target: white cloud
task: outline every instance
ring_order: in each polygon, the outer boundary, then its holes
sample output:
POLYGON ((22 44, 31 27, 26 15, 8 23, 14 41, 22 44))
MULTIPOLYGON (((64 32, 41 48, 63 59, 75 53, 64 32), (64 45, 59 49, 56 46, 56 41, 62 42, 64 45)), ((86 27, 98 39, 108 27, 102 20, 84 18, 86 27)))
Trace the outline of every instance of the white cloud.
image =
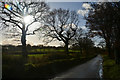
POLYGON ((98 2, 119 2, 119 0, 98 0, 98 2))
POLYGON ((18 45, 19 42, 15 41, 12 41, 15 39, 5 39, 2 41, 2 45, 8 45, 6 44, 13 45, 18 45))
POLYGON ((97 2, 108 2, 110 0, 100 0, 97 2))
POLYGON ((87 30, 87 27, 84 26, 80 27, 84 30, 87 30))
POLYGON ((83 16, 88 13, 88 10, 80 10, 82 9, 78 10, 78 12, 77 13, 83 16))
POLYGON ((91 4, 85 3, 83 3, 82 8, 86 9, 85 10, 79 9, 77 13, 83 16, 87 14, 88 13, 90 8, 93 8, 89 5, 91 4))
POLYGON ((91 8, 90 4, 86 3, 85 3, 81 6, 87 10, 91 8))

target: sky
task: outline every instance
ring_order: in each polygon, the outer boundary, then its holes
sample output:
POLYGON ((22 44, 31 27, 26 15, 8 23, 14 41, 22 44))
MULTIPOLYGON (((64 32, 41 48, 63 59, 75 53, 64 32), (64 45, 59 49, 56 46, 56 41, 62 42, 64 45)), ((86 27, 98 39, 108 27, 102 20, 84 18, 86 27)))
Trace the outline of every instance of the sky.
MULTIPOLYGON (((48 2, 48 6, 49 5, 51 9, 56 9, 61 8, 65 9, 74 10, 78 13, 80 17, 80 21, 79 26, 80 27, 85 30, 86 30, 85 24, 86 22, 83 18, 84 14, 87 14, 88 12, 88 8, 90 8, 90 4, 85 3, 81 2, 48 2)), ((31 35, 33 36, 27 36, 27 40, 26 38, 27 42, 27 44, 36 45, 44 45, 43 41, 42 40, 44 39, 38 39, 40 38, 36 35, 31 35)), ((2 37, 2 40, 0 40, 0 43, 4 45, 5 44, 9 44, 16 45, 21 44, 19 40, 19 42, 12 41, 12 39, 5 38, 4 34, 2 37)), ((58 41, 55 41, 50 43, 47 45, 56 46, 60 46, 62 43, 58 41)))
POLYGON ((52 2, 109 2, 107 1, 112 2, 116 2, 120 1, 120 0, 47 0, 45 1, 52 2))

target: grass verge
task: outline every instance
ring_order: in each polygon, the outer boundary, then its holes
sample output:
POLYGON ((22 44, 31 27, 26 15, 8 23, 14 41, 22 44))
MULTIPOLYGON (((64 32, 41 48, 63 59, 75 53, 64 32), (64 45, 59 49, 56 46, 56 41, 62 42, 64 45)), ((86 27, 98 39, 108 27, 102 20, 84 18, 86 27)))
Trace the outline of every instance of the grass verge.
POLYGON ((46 55, 48 54, 43 55, 44 54, 40 55, 29 55, 28 61, 29 62, 23 65, 22 66, 21 60, 23 59, 19 56, 21 55, 13 55, 15 56, 9 55, 4 55, 3 58, 3 74, 2 72, 3 76, 3 79, 7 79, 14 78, 25 80, 23 79, 33 79, 35 80, 36 78, 40 80, 45 80, 46 78, 46 80, 54 77, 58 74, 76 66, 85 62, 93 58, 94 56, 95 58, 95 55, 91 56, 90 56, 86 58, 82 56, 80 58, 73 56, 75 57, 71 56, 67 56, 66 54, 52 54, 46 55))
POLYGON ((115 60, 111 59, 107 56, 103 56, 104 61, 103 64, 103 73, 104 71, 103 76, 104 74, 103 78, 105 79, 112 80, 120 80, 120 65, 115 64, 115 60))

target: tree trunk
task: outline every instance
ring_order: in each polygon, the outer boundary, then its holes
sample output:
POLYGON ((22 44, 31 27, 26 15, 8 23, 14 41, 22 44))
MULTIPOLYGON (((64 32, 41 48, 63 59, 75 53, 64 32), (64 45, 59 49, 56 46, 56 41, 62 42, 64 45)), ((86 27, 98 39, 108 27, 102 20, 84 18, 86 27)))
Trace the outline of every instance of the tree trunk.
POLYGON ((76 54, 79 55, 77 56, 79 59, 82 54, 82 47, 79 46, 79 48, 80 52, 76 54))
POLYGON ((120 49, 119 45, 120 47, 119 43, 116 43, 115 46, 115 60, 116 64, 120 64, 120 49))
POLYGON ((83 53, 81 52, 83 52, 81 47, 80 49, 80 53, 82 56, 83 53))
POLYGON ((88 48, 86 46, 85 51, 85 57, 87 58, 89 55, 88 48))
POLYGON ((108 55, 111 59, 112 57, 111 51, 111 47, 110 43, 106 43, 106 47, 108 52, 108 55))
POLYGON ((120 52, 118 48, 116 48, 115 51, 115 60, 116 64, 120 64, 120 52))
POLYGON ((26 45, 26 33, 24 28, 22 31, 21 41, 22 45, 22 53, 23 57, 25 60, 25 62, 27 58, 27 54, 26 45))
POLYGON ((79 44, 79 50, 80 50, 79 54, 82 55, 82 47, 80 43, 79 44))
POLYGON ((65 43, 65 53, 68 54, 69 54, 68 46, 69 44, 67 40, 65 43))

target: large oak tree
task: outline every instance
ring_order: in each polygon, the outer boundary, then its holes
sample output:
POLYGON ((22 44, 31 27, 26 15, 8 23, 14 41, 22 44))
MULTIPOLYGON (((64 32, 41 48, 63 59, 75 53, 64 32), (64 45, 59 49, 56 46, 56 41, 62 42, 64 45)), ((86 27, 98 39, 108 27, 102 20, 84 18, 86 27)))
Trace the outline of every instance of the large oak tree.
POLYGON ((41 22, 41 18, 47 13, 49 9, 48 5, 44 2, 27 2, 29 1, 23 2, 16 2, 12 1, 14 2, 0 2, 0 19, 2 24, 1 29, 9 27, 14 27, 20 30, 19 31, 18 35, 17 33, 16 36, 19 35, 20 35, 19 33, 21 33, 21 42, 23 47, 23 55, 27 57, 26 46, 26 35, 32 35, 36 33, 34 32, 38 29, 36 29, 29 33, 29 30, 30 26, 35 27, 35 25, 33 25, 34 23, 41 22), (33 18, 25 18, 29 16, 33 18), (31 20, 27 21, 27 24, 25 20, 28 20, 29 19, 31 20))
POLYGON ((65 46, 65 49, 67 54, 69 53, 68 50, 68 46, 70 42, 71 39, 75 36, 78 26, 79 22, 79 18, 78 14, 74 11, 67 10, 63 9, 59 8, 61 9, 55 9, 50 12, 47 16, 46 15, 44 19, 45 21, 45 26, 47 29, 46 36, 48 36, 53 39, 56 39, 60 41, 64 42, 65 46))

